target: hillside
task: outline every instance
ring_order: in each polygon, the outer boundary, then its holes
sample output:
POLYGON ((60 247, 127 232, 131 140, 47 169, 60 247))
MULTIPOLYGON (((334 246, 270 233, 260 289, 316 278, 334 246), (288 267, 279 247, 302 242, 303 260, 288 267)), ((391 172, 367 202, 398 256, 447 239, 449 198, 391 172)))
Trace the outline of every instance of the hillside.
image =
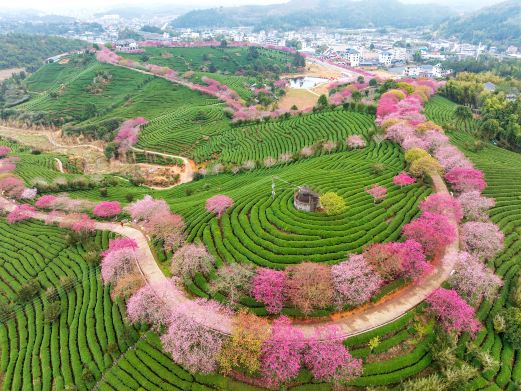
POLYGON ((37 35, 15 34, 7 34, 1 36, 0 43, 0 69, 17 68, 26 68, 30 71, 34 70, 40 67, 43 60, 49 57, 72 50, 80 49, 86 46, 85 42, 77 40, 71 40, 59 37, 37 35))
POLYGON ((383 27, 387 26, 407 28, 439 23, 450 15, 448 8, 434 5, 406 5, 394 0, 389 1, 373 0, 362 2, 347 0, 337 0, 331 1, 317 0, 301 1, 293 0, 288 3, 275 5, 259 6, 225 7, 192 11, 179 17, 172 22, 172 26, 183 28, 216 27, 252 26, 265 28, 294 29, 305 27, 356 28, 379 26, 383 27), (422 19, 416 16, 423 15, 422 19))
POLYGON ((521 46, 521 2, 517 0, 509 0, 481 10, 464 17, 450 19, 442 29, 443 34, 447 36, 455 36, 459 39, 476 43, 480 42, 487 44, 498 45, 502 47, 506 47, 510 45, 521 46))

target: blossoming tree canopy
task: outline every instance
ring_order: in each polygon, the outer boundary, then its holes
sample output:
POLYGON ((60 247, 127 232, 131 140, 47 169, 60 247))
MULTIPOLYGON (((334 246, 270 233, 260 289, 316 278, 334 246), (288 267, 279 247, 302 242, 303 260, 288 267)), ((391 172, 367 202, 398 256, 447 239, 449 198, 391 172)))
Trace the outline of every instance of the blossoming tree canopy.
POLYGON ((465 250, 481 259, 488 260, 494 257, 503 247, 504 234, 499 230, 498 226, 492 223, 484 222, 475 222, 471 221, 462 225, 461 230, 461 235, 465 250))
POLYGON ((316 380, 337 381, 345 382, 362 374, 362 360, 353 358, 346 347, 342 342, 341 333, 339 327, 334 325, 317 327, 314 334, 308 341, 308 346, 304 354, 304 362, 316 380))
POLYGON ((495 206, 496 202, 494 199, 485 197, 478 191, 463 192, 458 198, 461 205, 465 217, 469 220, 483 221, 487 219, 488 217, 486 212, 491 208, 495 206))
POLYGON ((449 332, 454 332, 458 334, 465 331, 473 335, 481 328, 481 324, 475 317, 475 310, 460 297, 456 291, 443 288, 436 288, 426 300, 430 307, 430 311, 436 316, 445 330, 449 332))
POLYGON ((95 206, 93 210, 93 214, 98 217, 113 217, 120 214, 122 211, 119 201, 102 201, 95 206))
POLYGON ((302 364, 302 356, 306 343, 303 333, 298 329, 291 325, 290 319, 286 317, 280 317, 272 323, 272 333, 270 338, 263 344, 262 351, 262 367, 261 371, 263 375, 267 380, 269 384, 277 386, 288 381, 297 376, 300 371, 302 364))
POLYGON ((287 298, 287 277, 286 272, 264 268, 258 268, 252 282, 251 294, 258 301, 265 304, 267 311, 272 314, 280 313, 287 298))
POLYGON ((205 205, 206 210, 211 213, 214 213, 220 218, 225 211, 229 208, 233 206, 234 202, 231 198, 225 195, 218 195, 208 198, 205 205))
POLYGON ((351 148, 363 148, 366 146, 366 142, 364 138, 363 138, 359 135, 349 135, 346 140, 346 144, 351 148))
POLYGON ((415 240, 422 245, 426 255, 432 257, 439 253, 448 245, 453 242, 456 236, 456 231, 454 226, 445 215, 435 214, 428 212, 424 212, 420 218, 414 220, 403 227, 403 233, 406 238, 415 240))
POLYGON ((173 256, 171 268, 173 274, 182 278, 187 278, 194 277, 199 273, 206 275, 210 273, 213 269, 215 264, 215 260, 209 253, 205 246, 201 244, 195 244, 191 243, 189 244, 185 244, 176 251, 173 256))
POLYGON ((144 198, 133 203, 128 206, 127 209, 133 220, 138 221, 146 221, 150 220, 153 216, 158 215, 165 215, 170 213, 170 209, 167 203, 163 200, 154 200, 150 195, 145 195, 144 198))
POLYGON ((6 146, 0 146, 0 158, 4 158, 6 156, 10 153, 11 153, 11 148, 6 146))
POLYGON ((352 254, 347 261, 341 263, 333 266, 331 271, 332 275, 333 285, 335 289, 335 302, 341 308, 346 305, 355 306, 367 302, 378 290, 383 285, 383 280, 379 275, 365 259, 363 255, 358 255, 352 254))
POLYGON ((416 182, 416 179, 405 172, 402 172, 394 177, 393 178, 393 183, 396 185, 401 187, 410 185, 416 182))
POLYGON ((16 205, 16 206, 7 216, 7 220, 8 224, 13 224, 22 221, 27 220, 33 217, 35 213, 35 207, 26 204, 16 205))
POLYGON ((422 212, 426 212, 443 215, 449 218, 459 222, 463 217, 463 213, 460 202, 448 194, 438 193, 429 195, 426 199, 421 202, 419 207, 422 212))
POLYGON ((375 203, 382 200, 386 197, 387 193, 387 188, 383 186, 375 184, 365 189, 366 193, 367 193, 372 196, 375 203))
POLYGON ((449 171, 445 174, 445 178, 450 184, 454 190, 459 192, 472 191, 483 191, 487 185, 484 179, 483 173, 479 170, 472 168, 463 168, 455 167, 449 171))

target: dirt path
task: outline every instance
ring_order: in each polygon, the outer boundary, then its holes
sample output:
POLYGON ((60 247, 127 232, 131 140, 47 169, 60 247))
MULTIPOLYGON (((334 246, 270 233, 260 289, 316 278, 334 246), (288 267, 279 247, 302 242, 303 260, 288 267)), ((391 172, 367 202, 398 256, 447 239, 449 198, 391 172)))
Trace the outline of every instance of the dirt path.
MULTIPOLYGON (((165 153, 146 150, 134 147, 131 147, 131 150, 138 152, 143 152, 147 154, 150 154, 158 156, 174 158, 175 159, 179 159, 183 161, 184 167, 180 174, 180 178, 179 182, 175 185, 168 187, 169 188, 176 186, 180 184, 191 182, 193 179, 194 174, 197 169, 195 162, 187 158, 182 156, 169 154, 165 153)), ((160 189, 168 189, 166 188, 157 188, 160 189)))
POLYGON ((60 173, 64 173, 63 164, 61 160, 57 158, 54 158, 56 162, 57 168, 60 173))
MULTIPOLYGON (((385 325, 399 318, 425 300, 428 295, 446 281, 453 269, 455 257, 452 255, 459 250, 459 235, 446 249, 444 255, 434 267, 433 271, 418 283, 409 285, 390 298, 384 298, 378 302, 366 306, 357 311, 340 315, 334 315, 329 319, 311 320, 307 323, 298 323, 294 324, 307 335, 312 335, 316 327, 334 323, 342 329, 342 338, 360 334, 385 325)), ((97 222, 95 228, 99 230, 108 230, 135 240, 138 245, 137 265, 146 280, 153 285, 160 284, 164 287, 155 291, 171 309, 192 299, 187 296, 185 292, 171 285, 171 289, 163 289, 169 280, 160 269, 150 249, 149 240, 139 227, 125 226, 109 222, 97 222)), ((232 318, 218 313, 205 313, 205 309, 195 304, 194 310, 196 318, 207 327, 221 333, 229 335, 232 329, 232 318)), ((448 194, 448 189, 440 176, 432 177, 435 192, 448 194)), ((9 211, 15 207, 15 203, 0 197, 0 207, 9 211)), ((39 212, 33 217, 41 220, 45 219, 46 213, 39 212)))

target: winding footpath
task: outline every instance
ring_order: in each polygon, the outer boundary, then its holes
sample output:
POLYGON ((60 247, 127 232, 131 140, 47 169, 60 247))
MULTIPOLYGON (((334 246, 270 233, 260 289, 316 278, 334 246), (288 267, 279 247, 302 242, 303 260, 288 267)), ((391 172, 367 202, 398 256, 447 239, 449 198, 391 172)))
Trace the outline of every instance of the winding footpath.
MULTIPOLYGON (((428 295, 448 278, 453 269, 455 259, 454 254, 459 250, 459 234, 453 242, 447 247, 443 256, 436 264, 433 271, 417 283, 413 283, 388 298, 384 297, 378 302, 363 307, 358 311, 335 315, 328 319, 311 319, 309 323, 294 323, 307 336, 311 335, 317 327, 329 324, 338 325, 342 331, 341 337, 344 339, 386 325, 401 317, 426 299, 428 295)), ((150 248, 150 243, 144 232, 137 227, 108 222, 96 222, 95 226, 96 230, 106 230, 135 240, 138 246, 137 267, 144 277, 153 287, 157 286, 156 294, 172 309, 193 300, 182 290, 169 283, 169 278, 165 276, 159 267, 150 248)), ((232 330, 232 317, 216 312, 209 314, 207 308, 193 302, 192 308, 196 319, 206 327, 222 334, 230 335, 232 330)), ((432 177, 433 187, 436 193, 449 194, 448 189, 439 175, 432 177)), ((15 207, 15 203, 0 196, 0 208, 10 212, 15 207)), ((45 220, 47 213, 37 212, 33 218, 45 220)), ((451 222, 457 227, 456 221, 451 222)), ((58 218, 59 222, 64 218, 58 218)))

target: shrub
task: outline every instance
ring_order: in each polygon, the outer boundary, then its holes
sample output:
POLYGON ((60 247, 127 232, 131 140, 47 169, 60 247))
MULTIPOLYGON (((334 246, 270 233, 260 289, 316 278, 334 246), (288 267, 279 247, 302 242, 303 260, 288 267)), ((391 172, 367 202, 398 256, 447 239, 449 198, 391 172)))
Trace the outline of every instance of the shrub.
POLYGON ((74 277, 70 276, 64 276, 60 278, 60 283, 61 287, 66 291, 64 292, 69 292, 73 289, 75 285, 75 281, 74 277))
POLYGON ((46 321, 47 322, 51 323, 57 320, 60 316, 62 308, 61 307, 61 303, 58 301, 56 302, 51 303, 45 308, 44 313, 44 317, 46 321))
POLYGON ((344 198, 340 196, 333 192, 328 192, 320 196, 320 203, 322 207, 327 215, 336 215, 341 213, 345 211, 347 207, 344 198))
POLYGON ((385 170, 385 165, 381 163, 375 163, 371 165, 371 172, 375 175, 382 175, 385 170))
POLYGON ((38 293, 40 289, 40 283, 35 279, 30 279, 23 284, 17 291, 17 301, 22 303, 26 303, 33 299, 38 293))
POLYGON ((515 348, 519 348, 521 345, 521 309, 514 307, 509 307, 511 308, 504 309, 501 313, 505 321, 505 332, 504 332, 506 340, 510 342, 515 348))
POLYGON ((100 188, 99 191, 100 196, 103 197, 107 197, 108 195, 108 189, 106 188, 100 188))
POLYGON ((58 290, 53 286, 52 286, 46 289, 46 296, 48 301, 50 302, 54 302, 60 298, 58 290))
POLYGON ((14 315, 14 309, 12 305, 12 304, 4 302, 0 302, 0 322, 2 322, 10 318, 14 315))

